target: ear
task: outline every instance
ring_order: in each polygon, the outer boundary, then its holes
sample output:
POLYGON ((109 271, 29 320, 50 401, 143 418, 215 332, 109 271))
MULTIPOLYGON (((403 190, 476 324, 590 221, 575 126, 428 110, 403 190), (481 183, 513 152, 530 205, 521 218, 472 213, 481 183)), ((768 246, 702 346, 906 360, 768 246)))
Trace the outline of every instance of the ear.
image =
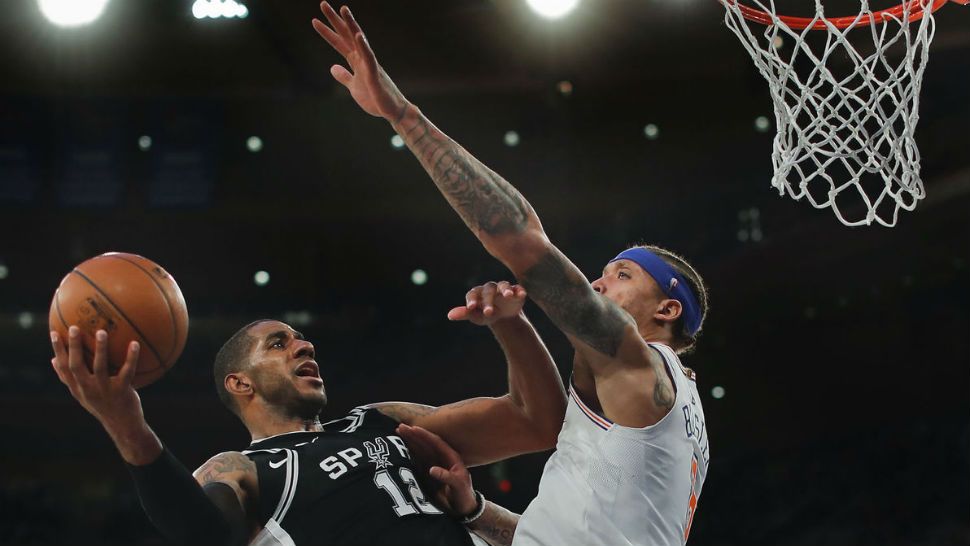
POLYGON ((227 374, 224 380, 224 385, 227 391, 233 395, 252 395, 254 392, 251 380, 243 372, 237 372, 233 373, 227 374))
POLYGON ((683 311, 682 306, 680 301, 675 299, 663 299, 658 304, 654 315, 654 319, 667 323, 672 323, 679 319, 683 311))

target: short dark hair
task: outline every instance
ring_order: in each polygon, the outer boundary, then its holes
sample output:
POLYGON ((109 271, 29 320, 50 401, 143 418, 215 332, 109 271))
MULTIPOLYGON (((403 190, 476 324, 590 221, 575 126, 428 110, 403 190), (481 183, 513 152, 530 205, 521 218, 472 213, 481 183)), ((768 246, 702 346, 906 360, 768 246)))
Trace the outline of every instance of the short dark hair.
POLYGON ((243 327, 233 334, 223 345, 217 353, 213 367, 214 380, 217 393, 220 400, 228 409, 238 416, 240 411, 233 397, 225 388, 225 378, 228 374, 242 371, 248 364, 248 355, 257 339, 249 335, 249 330, 258 323, 264 322, 269 319, 261 319, 252 322, 243 327))
POLYGON ((674 340, 677 345, 673 348, 679 353, 687 353, 694 349, 709 308, 708 291, 703 279, 685 258, 667 249, 655 245, 639 244, 630 248, 643 248, 657 255, 684 277, 697 300, 701 314, 701 320, 697 331, 693 334, 689 333, 683 314, 674 325, 674 340))

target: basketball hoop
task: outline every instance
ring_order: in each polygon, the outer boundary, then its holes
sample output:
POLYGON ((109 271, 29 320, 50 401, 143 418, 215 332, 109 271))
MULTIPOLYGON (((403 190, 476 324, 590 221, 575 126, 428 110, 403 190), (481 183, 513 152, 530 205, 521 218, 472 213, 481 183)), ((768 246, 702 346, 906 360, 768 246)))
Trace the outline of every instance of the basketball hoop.
MULTIPOLYGON (((769 84, 777 127, 772 157, 774 172, 772 187, 796 200, 806 198, 816 208, 831 207, 839 220, 847 226, 870 225, 873 221, 890 228, 896 224, 900 209, 911 211, 926 194, 920 176, 920 156, 914 137, 918 117, 919 93, 935 28, 933 13, 948 0, 907 0, 893 8, 872 12, 868 0, 861 0, 858 15, 826 18, 822 0, 816 0, 814 17, 791 17, 778 14, 774 0, 719 0, 726 9, 725 23, 736 34, 769 84), (760 32, 752 31, 749 21, 767 26, 760 32), (861 203, 865 208, 865 214, 854 214, 861 203)), ((965 6, 970 0, 949 0, 965 6)))

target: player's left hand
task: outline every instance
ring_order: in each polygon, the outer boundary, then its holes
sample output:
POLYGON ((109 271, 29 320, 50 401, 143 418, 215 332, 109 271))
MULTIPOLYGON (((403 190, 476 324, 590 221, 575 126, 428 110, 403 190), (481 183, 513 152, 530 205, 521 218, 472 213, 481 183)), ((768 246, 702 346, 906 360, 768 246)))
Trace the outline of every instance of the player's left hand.
POLYGON ((472 485, 472 479, 459 454, 439 436, 421 427, 402 424, 397 427, 397 432, 405 441, 414 460, 429 469, 429 475, 441 485, 435 493, 435 504, 445 512, 455 516, 466 516, 475 512, 478 507, 476 498, 472 485))
POLYGON ((341 6, 339 15, 326 1, 321 3, 321 9, 330 26, 317 19, 312 19, 312 24, 317 33, 345 58, 350 70, 338 64, 333 65, 330 70, 333 77, 350 91, 352 96, 361 108, 371 115, 393 121, 399 120, 409 103, 379 64, 375 55, 361 29, 347 6, 341 6))
POLYGON ((466 295, 466 305, 452 308, 448 314, 448 318, 453 321, 466 320, 478 325, 490 325, 500 320, 517 316, 521 312, 526 300, 527 292, 522 286, 512 284, 506 281, 499 282, 489 282, 471 289, 466 295))

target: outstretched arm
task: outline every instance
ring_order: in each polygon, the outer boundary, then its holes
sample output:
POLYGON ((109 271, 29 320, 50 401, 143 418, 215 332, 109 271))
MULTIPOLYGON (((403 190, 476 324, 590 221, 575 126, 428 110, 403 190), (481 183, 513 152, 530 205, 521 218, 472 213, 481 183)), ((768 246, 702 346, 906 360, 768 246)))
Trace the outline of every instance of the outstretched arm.
POLYGON ((176 544, 202 543, 224 545, 245 545, 248 535, 245 513, 238 493, 237 476, 224 473, 221 480, 196 481, 184 466, 165 448, 145 420, 139 396, 131 384, 138 361, 139 343, 131 342, 125 363, 116 375, 109 375, 107 359, 107 333, 101 329, 97 332, 94 356, 90 368, 84 361, 80 329, 71 325, 66 347, 55 331, 50 333, 55 356, 51 362, 58 377, 87 411, 97 418, 111 438, 128 467, 147 515, 167 539, 176 544))
POLYGON ((333 76, 350 91, 356 102, 368 113, 388 120, 427 171, 443 195, 489 252, 509 268, 558 327, 566 333, 579 351, 587 353, 590 364, 595 367, 619 357, 640 362, 642 344, 633 319, 618 306, 595 293, 580 270, 549 241, 533 208, 515 188, 437 128, 400 92, 378 63, 375 55, 348 7, 344 6, 338 15, 325 1, 320 7, 330 26, 315 18, 313 25, 317 32, 344 57, 351 70, 336 64, 330 69, 333 76), (629 344, 629 356, 621 357, 621 346, 629 344))
POLYGON ((450 320, 465 320, 490 327, 503 350, 507 360, 509 393, 503 396, 475 398, 439 407, 399 402, 390 402, 374 405, 381 411, 402 423, 422 426, 441 435, 456 448, 470 465, 484 464, 521 454, 553 448, 565 416, 566 398, 561 377, 550 355, 536 332, 521 310, 527 294, 521 286, 492 282, 472 289, 466 295, 466 304, 451 310, 448 315, 450 320))

